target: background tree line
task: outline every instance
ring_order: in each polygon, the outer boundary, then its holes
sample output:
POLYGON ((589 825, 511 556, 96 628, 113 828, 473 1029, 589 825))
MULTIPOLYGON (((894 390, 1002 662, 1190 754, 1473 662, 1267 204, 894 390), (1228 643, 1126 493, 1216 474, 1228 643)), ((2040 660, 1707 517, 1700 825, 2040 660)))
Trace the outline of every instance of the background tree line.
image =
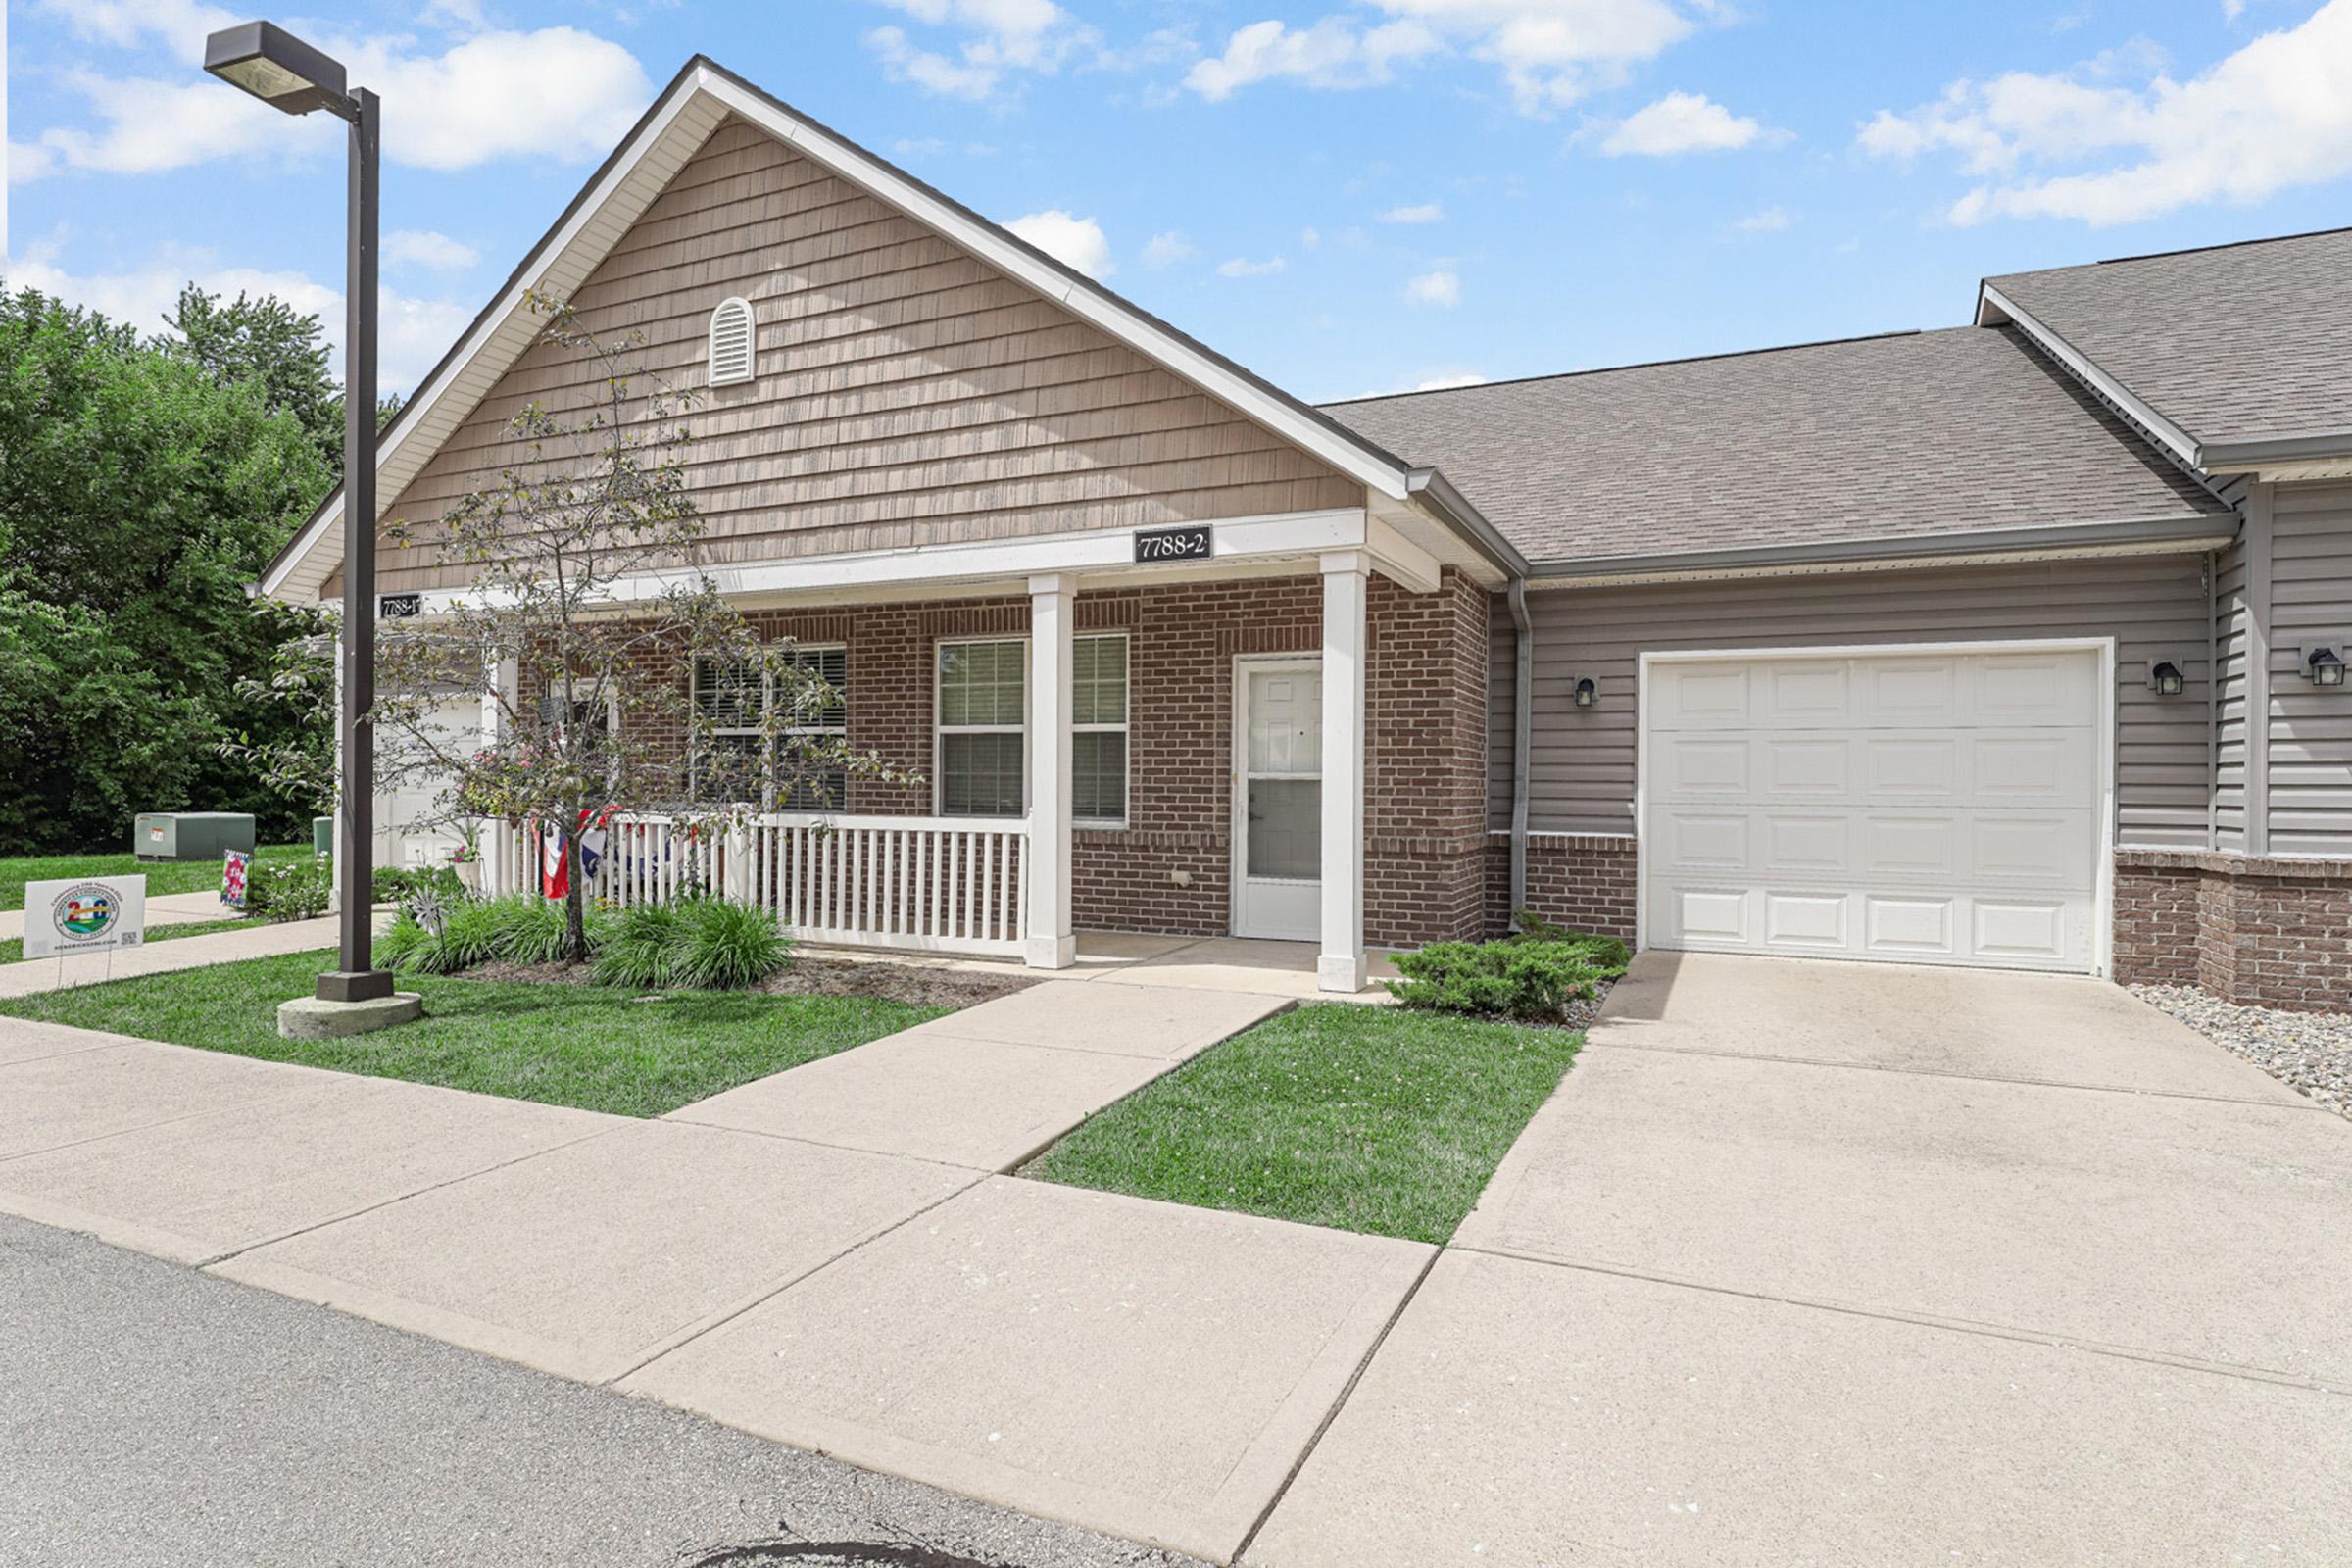
POLYGON ((247 600, 248 585, 338 480, 343 413, 318 319, 271 298, 224 300, 188 287, 164 332, 150 335, 0 280, 0 855, 124 848, 135 812, 154 808, 253 811, 266 842, 308 839, 307 811, 264 786, 256 762, 220 754, 223 741, 329 743, 327 735, 296 736, 293 727, 322 723, 236 686, 239 678, 267 673, 275 647, 308 627, 301 614, 247 600))

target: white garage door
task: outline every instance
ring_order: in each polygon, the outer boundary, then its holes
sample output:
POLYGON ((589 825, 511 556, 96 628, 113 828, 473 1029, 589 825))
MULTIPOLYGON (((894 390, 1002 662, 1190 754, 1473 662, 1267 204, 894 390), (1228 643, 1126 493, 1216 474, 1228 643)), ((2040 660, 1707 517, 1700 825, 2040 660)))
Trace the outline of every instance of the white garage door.
POLYGON ((2087 651, 1654 660, 1646 669, 1642 863, 1646 943, 1661 948, 2081 971, 2095 966, 2103 789, 2098 656, 2087 651))

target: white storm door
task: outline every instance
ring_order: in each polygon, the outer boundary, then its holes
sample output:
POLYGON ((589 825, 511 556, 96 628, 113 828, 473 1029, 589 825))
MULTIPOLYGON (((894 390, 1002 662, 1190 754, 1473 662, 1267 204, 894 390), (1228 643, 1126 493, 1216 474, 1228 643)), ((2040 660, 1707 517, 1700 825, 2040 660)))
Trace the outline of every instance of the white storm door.
POLYGON ((1237 662, 1233 931, 1236 936, 1306 941, 1320 938, 1322 681, 1320 659, 1281 659, 1237 662))
POLYGON ((1645 943, 1659 948, 2074 971, 2096 968, 2105 787, 2100 657, 2096 651, 2025 647, 2012 651, 1899 651, 1652 661, 1646 675, 1642 865, 1645 943))

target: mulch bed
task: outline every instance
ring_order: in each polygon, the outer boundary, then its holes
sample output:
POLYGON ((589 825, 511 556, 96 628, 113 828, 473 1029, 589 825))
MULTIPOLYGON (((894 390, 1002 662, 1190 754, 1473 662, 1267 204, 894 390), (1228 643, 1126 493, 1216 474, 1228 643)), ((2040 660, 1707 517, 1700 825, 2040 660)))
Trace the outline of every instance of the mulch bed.
MULTIPOLYGON (((1037 981, 1016 973, 998 974, 879 960, 858 960, 797 956, 775 976, 755 989, 763 994, 857 997, 960 1009, 1028 988, 1037 981)), ((465 970, 459 978, 541 984, 589 984, 592 976, 587 966, 562 963, 519 965, 498 962, 465 970)))

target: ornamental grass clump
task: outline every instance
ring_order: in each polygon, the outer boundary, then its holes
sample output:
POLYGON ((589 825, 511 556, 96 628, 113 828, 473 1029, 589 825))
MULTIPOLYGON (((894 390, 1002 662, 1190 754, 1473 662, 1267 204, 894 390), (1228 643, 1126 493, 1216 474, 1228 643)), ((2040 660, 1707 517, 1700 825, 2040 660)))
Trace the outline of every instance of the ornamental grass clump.
POLYGON ((1562 940, 1536 940, 1524 935, 1490 943, 1433 943, 1414 953, 1398 954, 1393 960, 1404 978, 1386 984, 1402 1004, 1420 1009, 1539 1021, 1558 1020, 1569 1002, 1592 997, 1600 983, 1623 973, 1627 957, 1623 944, 1610 939, 1564 932, 1562 940))
POLYGON ((769 978, 784 966, 790 956, 790 945, 772 913, 757 906, 703 899, 680 906, 682 916, 680 936, 669 957, 669 984, 684 988, 713 990, 749 989, 769 978))
POLYGON ((643 991, 657 991, 670 983, 672 959, 683 935, 683 906, 658 903, 629 908, 617 917, 594 963, 593 978, 601 985, 643 991))

